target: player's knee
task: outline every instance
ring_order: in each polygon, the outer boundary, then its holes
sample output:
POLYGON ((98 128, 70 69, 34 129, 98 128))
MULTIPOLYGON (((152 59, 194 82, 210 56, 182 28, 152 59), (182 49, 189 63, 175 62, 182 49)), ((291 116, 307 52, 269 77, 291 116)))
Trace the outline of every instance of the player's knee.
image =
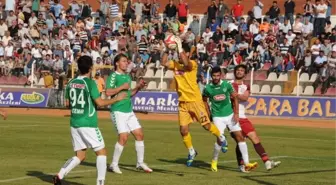
POLYGON ((204 129, 209 131, 211 126, 209 122, 208 124, 203 125, 203 127, 204 129))
POLYGON ((101 149, 95 152, 97 156, 106 156, 107 154, 106 149, 104 148, 102 149, 101 149))
POLYGON ((243 136, 241 132, 235 132, 235 140, 238 142, 244 142, 245 141, 243 136))
POLYGON ((255 132, 250 132, 248 135, 249 139, 251 140, 253 144, 257 144, 260 143, 260 139, 259 138, 255 132))
POLYGON ((183 136, 187 136, 189 132, 189 130, 187 126, 182 126, 184 127, 180 127, 180 134, 183 136))
POLYGON ((125 146, 127 142, 128 138, 128 135, 124 134, 120 134, 119 136, 118 143, 123 146, 125 146))
POLYGON ((143 141, 144 140, 144 136, 143 132, 140 132, 134 135, 136 140, 139 141, 143 141))

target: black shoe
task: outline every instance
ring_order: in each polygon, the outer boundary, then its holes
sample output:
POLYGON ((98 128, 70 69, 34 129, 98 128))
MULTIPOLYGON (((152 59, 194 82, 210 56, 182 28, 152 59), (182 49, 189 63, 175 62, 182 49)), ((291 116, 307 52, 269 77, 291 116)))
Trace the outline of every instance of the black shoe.
POLYGON ((62 185, 61 180, 60 178, 59 180, 59 177, 57 175, 53 177, 53 184, 56 185, 62 185))

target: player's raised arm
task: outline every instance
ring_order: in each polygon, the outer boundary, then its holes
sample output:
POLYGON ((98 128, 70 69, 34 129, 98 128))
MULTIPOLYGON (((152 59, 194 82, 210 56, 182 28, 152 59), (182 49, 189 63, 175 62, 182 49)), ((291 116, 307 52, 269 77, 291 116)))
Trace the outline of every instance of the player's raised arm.
POLYGON ((247 101, 250 95, 250 93, 249 86, 248 89, 243 93, 245 94, 238 94, 237 98, 238 98, 239 101, 247 101))
POLYGON ((118 87, 116 87, 116 73, 112 73, 108 78, 106 81, 106 90, 105 92, 107 96, 113 96, 117 94, 123 90, 128 90, 130 87, 129 83, 125 83, 122 85, 118 87))
POLYGON ((137 94, 138 92, 139 91, 145 87, 147 86, 147 85, 146 81, 141 78, 139 81, 139 82, 135 88, 133 90, 132 88, 131 96, 133 96, 137 94))
POLYGON ((180 38, 179 37, 175 37, 175 41, 177 45, 179 56, 179 57, 181 61, 179 62, 183 63, 186 69, 191 70, 193 68, 192 64, 189 59, 189 56, 188 56, 190 53, 190 47, 186 44, 182 45, 182 42, 180 38))

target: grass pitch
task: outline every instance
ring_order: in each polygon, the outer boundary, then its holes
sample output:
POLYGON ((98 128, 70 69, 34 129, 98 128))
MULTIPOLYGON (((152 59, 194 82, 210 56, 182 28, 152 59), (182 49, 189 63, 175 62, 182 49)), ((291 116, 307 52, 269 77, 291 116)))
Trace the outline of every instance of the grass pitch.
MULTIPOLYGON (((123 152, 120 163, 123 173, 122 175, 107 173, 106 184, 111 185, 214 185, 237 185, 246 184, 284 185, 286 184, 303 185, 335 184, 335 129, 325 129, 271 126, 256 126, 266 151, 273 159, 282 161, 281 166, 267 173, 263 164, 255 152, 250 142, 248 144, 251 161, 258 161, 259 167, 250 174, 238 173, 235 159, 233 139, 229 139, 229 149, 228 153, 220 155, 219 169, 217 173, 210 171, 210 163, 215 138, 205 131, 197 124, 192 124, 191 131, 194 147, 199 153, 193 167, 185 167, 185 163, 187 154, 178 131, 178 124, 174 122, 165 122, 141 121, 145 134, 145 161, 155 171, 151 174, 135 171, 136 157, 133 136, 129 141, 123 152)), ((0 122, 0 184, 9 185, 39 185, 50 184, 52 175, 56 173, 68 158, 73 156, 69 125, 69 118, 64 117, 18 116, 11 116, 8 120, 0 122)), ((81 185, 94 185, 96 180, 95 157, 93 152, 89 151, 86 161, 72 171, 66 178, 66 184, 81 185)), ((108 163, 110 163, 117 136, 114 127, 109 120, 100 119, 100 126, 108 151, 108 163)))

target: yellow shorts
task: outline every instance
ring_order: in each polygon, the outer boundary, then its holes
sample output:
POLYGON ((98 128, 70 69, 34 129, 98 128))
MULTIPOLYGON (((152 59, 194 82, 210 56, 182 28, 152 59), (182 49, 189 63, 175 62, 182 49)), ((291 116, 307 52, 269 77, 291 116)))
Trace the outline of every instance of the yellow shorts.
POLYGON ((179 112, 178 110, 179 122, 180 126, 183 126, 188 125, 193 122, 195 121, 199 122, 202 126, 207 124, 210 123, 210 120, 204 105, 203 101, 198 101, 196 102, 179 102, 179 112))

